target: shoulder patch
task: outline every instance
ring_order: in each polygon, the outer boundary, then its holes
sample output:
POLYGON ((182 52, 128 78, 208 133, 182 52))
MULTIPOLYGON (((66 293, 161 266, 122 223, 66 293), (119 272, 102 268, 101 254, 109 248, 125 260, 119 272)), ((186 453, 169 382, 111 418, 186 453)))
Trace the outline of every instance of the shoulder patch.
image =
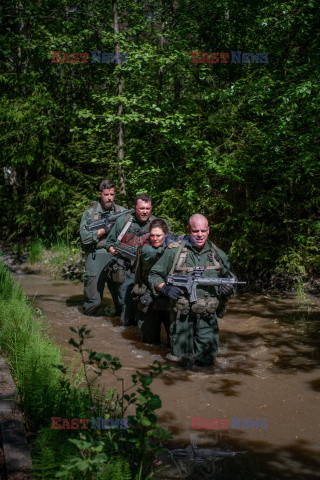
POLYGON ((167 248, 176 248, 180 246, 181 245, 181 241, 177 241, 179 242, 171 242, 168 246, 167 248))

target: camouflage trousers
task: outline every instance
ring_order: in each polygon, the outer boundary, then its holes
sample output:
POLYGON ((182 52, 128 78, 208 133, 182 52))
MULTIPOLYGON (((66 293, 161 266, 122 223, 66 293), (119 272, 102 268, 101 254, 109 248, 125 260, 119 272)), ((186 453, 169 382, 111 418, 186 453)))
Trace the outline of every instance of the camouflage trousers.
POLYGON ((202 316, 198 319, 196 314, 190 312, 189 314, 180 316, 179 323, 176 322, 176 313, 171 309, 170 336, 171 351, 177 358, 184 354, 191 354, 195 356, 196 364, 209 366, 214 364, 215 358, 217 354, 219 342, 219 329, 216 314, 210 318, 202 316))
POLYGON ((102 248, 88 254, 85 265, 84 284, 84 293, 85 301, 83 305, 83 313, 87 315, 93 315, 97 312, 102 301, 104 288, 106 283, 112 296, 116 311, 116 314, 120 314, 120 308, 118 298, 118 285, 113 282, 109 270, 108 266, 114 257, 103 248, 102 248))
POLYGON ((144 313, 138 307, 137 312, 137 317, 138 325, 142 338, 142 342, 146 343, 155 344, 159 344, 160 342, 161 324, 164 324, 169 342, 169 333, 170 319, 168 310, 155 310, 152 308, 148 311, 144 313))

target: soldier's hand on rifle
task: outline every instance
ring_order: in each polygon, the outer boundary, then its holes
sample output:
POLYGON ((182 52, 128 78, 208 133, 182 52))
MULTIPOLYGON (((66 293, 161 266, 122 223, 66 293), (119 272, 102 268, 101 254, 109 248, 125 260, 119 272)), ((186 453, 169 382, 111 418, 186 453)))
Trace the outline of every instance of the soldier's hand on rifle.
POLYGON ((98 230, 97 234, 97 238, 99 238, 105 234, 107 232, 102 228, 98 230))
POLYGON ((234 292, 233 286, 231 285, 222 285, 220 288, 220 294, 226 296, 232 295, 234 292))
POLYGON ((112 245, 109 249, 109 252, 113 254, 114 255, 118 254, 117 253, 113 247, 112 245))
POLYGON ((171 286, 164 284, 161 289, 161 293, 162 293, 170 298, 174 300, 178 300, 183 294, 184 292, 185 291, 180 288, 175 286, 171 286))

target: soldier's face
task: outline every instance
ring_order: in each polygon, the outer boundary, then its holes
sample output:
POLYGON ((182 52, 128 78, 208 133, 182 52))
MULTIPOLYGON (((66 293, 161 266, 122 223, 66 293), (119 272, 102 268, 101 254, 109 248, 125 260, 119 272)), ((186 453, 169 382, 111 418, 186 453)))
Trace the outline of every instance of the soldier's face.
POLYGON ((136 206, 135 204, 133 207, 135 211, 135 213, 136 219, 141 222, 143 222, 147 221, 151 214, 152 207, 151 202, 145 202, 140 199, 139 199, 136 206))
POLYGON ((209 228, 207 220, 201 219, 193 221, 192 221, 190 225, 188 227, 188 232, 190 236, 191 240, 191 242, 196 249, 200 250, 203 248, 207 241, 209 233, 209 228))
POLYGON ((161 246, 162 245, 165 238, 165 235, 162 229, 158 227, 157 227, 150 229, 150 242, 153 247, 157 248, 161 246))
POLYGON ((113 188, 109 189, 105 189, 101 192, 99 192, 100 199, 101 205, 104 210, 110 210, 111 207, 115 197, 115 189, 113 188))

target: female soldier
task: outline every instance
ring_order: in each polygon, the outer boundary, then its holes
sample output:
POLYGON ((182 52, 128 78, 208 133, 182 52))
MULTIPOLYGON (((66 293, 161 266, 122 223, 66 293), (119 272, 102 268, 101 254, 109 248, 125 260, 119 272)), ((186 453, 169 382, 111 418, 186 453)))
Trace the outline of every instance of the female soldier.
POLYGON ((160 342, 161 323, 163 322, 167 331, 169 324, 169 303, 166 297, 152 290, 149 285, 148 280, 148 275, 151 268, 158 260, 165 250, 165 239, 169 230, 165 221, 158 218, 151 222, 150 227, 150 244, 139 248, 138 259, 136 268, 135 283, 133 291, 136 296, 135 298, 138 302, 137 315, 138 324, 142 337, 142 341, 146 343, 159 344, 160 342))

